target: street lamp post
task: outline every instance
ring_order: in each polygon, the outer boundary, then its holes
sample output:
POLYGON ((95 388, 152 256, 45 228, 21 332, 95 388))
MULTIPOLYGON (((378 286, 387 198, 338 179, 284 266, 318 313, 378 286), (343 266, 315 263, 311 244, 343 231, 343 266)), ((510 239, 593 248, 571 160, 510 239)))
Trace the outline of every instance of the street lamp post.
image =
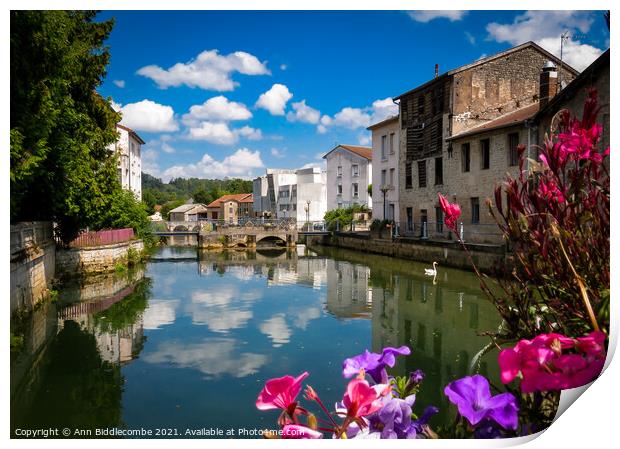
MULTIPOLYGON (((307 200, 306 202, 305 211, 306 209, 307 223, 308 228, 310 228, 310 222, 309 218, 310 212, 310 208, 311 200, 307 200)), ((310 229, 307 230, 310 231, 310 229)))

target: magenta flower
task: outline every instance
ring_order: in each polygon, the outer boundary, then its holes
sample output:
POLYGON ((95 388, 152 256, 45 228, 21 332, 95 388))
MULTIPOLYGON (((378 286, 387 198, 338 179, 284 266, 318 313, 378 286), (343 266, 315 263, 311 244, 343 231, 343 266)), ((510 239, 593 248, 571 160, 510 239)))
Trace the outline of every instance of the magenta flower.
POLYGON ((444 214, 444 221, 446 225, 449 229, 455 233, 457 233, 456 225, 459 218, 461 214, 461 210, 459 205, 455 203, 451 205, 446 198, 442 195, 438 193, 439 202, 444 214))
POLYGON ((520 386, 523 393, 542 391, 569 389, 584 385, 591 381, 599 375, 604 365, 606 355, 604 346, 605 334, 597 330, 585 337, 572 339, 559 334, 542 334, 531 340, 520 340, 514 348, 508 348, 501 351, 498 358, 502 383, 509 383, 521 374, 522 378, 520 386), (566 353, 572 349, 577 353, 566 353))
POLYGON ((268 380, 259 395, 256 402, 256 407, 261 410, 278 409, 289 411, 291 405, 296 404, 295 400, 301 390, 301 383, 309 374, 307 371, 295 378, 289 375, 282 377, 268 380))
POLYGON ((474 426, 486 419, 493 420, 505 429, 511 429, 516 430, 518 423, 518 408, 516 399, 511 393, 504 393, 492 396, 490 392, 490 388, 488 380, 482 375, 472 375, 452 382, 445 387, 444 392, 450 401, 456 405, 460 415, 464 417, 474 426))
POLYGON ((354 420, 369 415, 382 408, 383 404, 381 400, 382 394, 377 391, 377 389, 369 385, 367 381, 358 377, 350 381, 343 397, 342 405, 346 409, 347 419, 354 420))
POLYGON ((321 432, 314 430, 302 425, 288 424, 283 427, 282 432, 282 439, 322 439, 323 435, 321 432))
POLYGON ((364 369, 373 379, 377 383, 387 383, 388 379, 387 377, 386 366, 392 367, 396 364, 396 355, 409 355, 412 351, 406 346, 402 346, 398 348, 388 347, 383 349, 381 354, 376 353, 372 353, 367 350, 364 353, 354 357, 346 359, 343 363, 343 377, 349 378, 359 373, 360 369, 364 369))

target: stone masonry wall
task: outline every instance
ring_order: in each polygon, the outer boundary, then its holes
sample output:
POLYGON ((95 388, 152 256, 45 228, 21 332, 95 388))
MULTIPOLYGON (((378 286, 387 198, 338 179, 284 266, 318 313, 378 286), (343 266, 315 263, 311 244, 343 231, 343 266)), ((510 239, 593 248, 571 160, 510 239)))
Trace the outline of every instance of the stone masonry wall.
POLYGON ((47 297, 51 283, 55 275, 55 244, 52 237, 53 235, 51 222, 25 222, 11 226, 10 282, 11 286, 10 297, 10 303, 11 313, 20 310, 31 310, 37 304, 47 297))
POLYGON ((114 271, 117 263, 125 259, 130 248, 136 251, 142 251, 144 247, 142 240, 133 240, 133 241, 95 247, 79 248, 74 248, 57 251, 56 259, 56 266, 57 276, 62 277, 72 277, 78 275, 102 273, 114 271))

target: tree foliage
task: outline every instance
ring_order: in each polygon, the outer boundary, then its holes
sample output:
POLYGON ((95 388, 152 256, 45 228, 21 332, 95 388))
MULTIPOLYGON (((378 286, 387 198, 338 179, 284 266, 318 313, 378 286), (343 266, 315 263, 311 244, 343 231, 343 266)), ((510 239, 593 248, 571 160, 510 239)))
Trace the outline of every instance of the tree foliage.
POLYGON ((113 27, 113 21, 94 22, 94 11, 11 11, 11 52, 11 133, 11 221, 51 220, 56 223, 59 236, 65 241, 71 240, 82 229, 103 221, 98 217, 111 207, 121 193, 120 184, 117 180, 116 157, 107 147, 117 139, 115 125, 121 118, 96 91, 105 75, 110 56, 108 47, 103 44, 113 27))

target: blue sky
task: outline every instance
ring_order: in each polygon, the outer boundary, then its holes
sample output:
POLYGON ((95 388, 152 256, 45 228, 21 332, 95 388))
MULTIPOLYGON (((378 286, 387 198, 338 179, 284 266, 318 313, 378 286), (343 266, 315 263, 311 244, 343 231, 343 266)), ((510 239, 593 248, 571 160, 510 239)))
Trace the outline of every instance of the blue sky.
POLYGON ((99 14, 99 20, 115 17, 115 26, 108 42, 112 57, 101 93, 112 98, 123 115, 123 123, 135 129, 147 143, 143 148, 143 170, 166 180, 175 177, 255 177, 268 167, 293 168, 322 163, 319 157, 338 143, 369 144, 368 125, 395 112, 391 98, 433 78, 436 62, 441 73, 532 39, 552 52, 559 53, 559 35, 567 29, 573 37, 565 46, 565 59, 580 71, 609 46, 609 34, 601 12, 543 11, 438 11, 320 12, 108 11, 99 14))

